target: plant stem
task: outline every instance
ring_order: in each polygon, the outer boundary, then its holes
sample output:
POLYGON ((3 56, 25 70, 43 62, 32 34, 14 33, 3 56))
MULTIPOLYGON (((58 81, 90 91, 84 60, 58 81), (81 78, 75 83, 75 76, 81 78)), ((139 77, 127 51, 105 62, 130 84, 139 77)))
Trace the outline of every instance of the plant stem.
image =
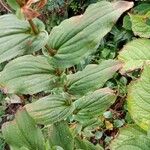
MULTIPOLYGON (((33 21, 34 20, 28 20, 29 23, 31 27, 34 34, 36 35, 40 32, 39 31, 33 21)), ((50 48, 49 47, 46 43, 45 47, 48 51, 51 56, 54 56, 56 54, 56 50, 54 50, 50 48)))
POLYGON ((56 75, 59 76, 61 76, 63 72, 63 71, 58 68, 56 68, 55 72, 56 70, 56 75))
POLYGON ((34 20, 28 20, 29 23, 32 29, 32 30, 36 36, 39 32, 39 31, 33 21, 34 20))
POLYGON ((46 43, 45 47, 48 51, 51 56, 54 56, 56 54, 56 50, 49 48, 49 47, 46 43))

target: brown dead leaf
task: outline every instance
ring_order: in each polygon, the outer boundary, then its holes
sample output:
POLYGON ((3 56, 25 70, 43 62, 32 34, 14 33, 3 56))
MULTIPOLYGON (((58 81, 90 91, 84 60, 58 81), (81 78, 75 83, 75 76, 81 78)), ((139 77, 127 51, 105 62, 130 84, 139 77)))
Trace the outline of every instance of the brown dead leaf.
POLYGON ((39 15, 38 10, 44 7, 47 2, 47 0, 17 0, 17 1, 21 8, 21 11, 24 15, 27 20, 30 20, 39 16, 40 14, 39 15), (32 6, 32 5, 34 4, 34 10, 32 6))
POLYGON ((16 0, 16 2, 20 5, 18 6, 23 7, 25 5, 27 5, 25 4, 29 1, 27 0, 16 0))
POLYGON ((21 7, 21 10, 27 20, 30 20, 39 16, 40 14, 36 11, 30 8, 23 7, 22 9, 21 7))
POLYGON ((47 0, 40 0, 40 1, 37 5, 36 7, 39 9, 43 8, 46 4, 47 2, 47 0))

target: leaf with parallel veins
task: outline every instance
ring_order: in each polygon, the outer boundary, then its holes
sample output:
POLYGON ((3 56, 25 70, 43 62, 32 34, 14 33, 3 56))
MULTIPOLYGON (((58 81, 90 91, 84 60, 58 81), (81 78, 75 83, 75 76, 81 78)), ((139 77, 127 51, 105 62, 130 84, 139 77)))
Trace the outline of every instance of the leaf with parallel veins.
POLYGON ((122 13, 129 9, 133 6, 133 2, 121 1, 113 3, 102 1, 100 2, 96 3, 89 6, 83 15, 73 17, 64 21, 58 26, 53 28, 49 37, 48 44, 48 46, 52 49, 57 50, 57 53, 52 57, 50 57, 50 61, 55 67, 62 68, 66 68, 74 65, 79 63, 81 60, 85 58, 92 53, 95 52, 100 43, 100 41, 111 29, 122 13))
POLYGON ((82 97, 74 102, 75 104, 75 108, 76 108, 75 112, 75 117, 80 120, 85 119, 91 119, 95 117, 97 117, 103 114, 115 101, 117 97, 111 89, 107 88, 102 88, 104 89, 100 89, 94 92, 92 92, 82 97))
POLYGON ((149 63, 150 61, 150 39, 139 38, 141 39, 136 39, 126 44, 122 50, 119 54, 118 59, 124 64, 122 70, 120 71, 124 72, 122 73, 132 71, 136 69, 142 68, 145 63, 149 63))
POLYGON ((47 124, 51 124, 61 120, 65 119, 70 115, 71 115, 75 108, 74 104, 71 102, 70 101, 68 97, 64 97, 61 95, 51 95, 44 97, 31 104, 29 104, 25 106, 29 114, 35 119, 37 123, 47 125, 47 124))
POLYGON ((44 25, 40 20, 36 19, 34 21, 35 25, 36 25, 39 32, 37 35, 34 34, 28 22, 23 20, 19 20, 15 15, 9 14, 8 15, 4 15, 0 16, 0 58, 0 63, 4 62, 16 57, 17 56, 28 54, 30 54, 39 50, 44 47, 46 43, 48 38, 48 34, 45 30, 45 26, 44 25))
POLYGON ((3 123, 2 132, 4 137, 7 143, 10 144, 11 150, 45 150, 44 147, 44 138, 41 131, 36 125, 36 124, 33 119, 29 116, 26 110, 22 108, 22 109, 18 111, 15 117, 15 120, 11 121, 12 122, 8 122, 4 124, 3 123))
POLYGON ((7 93, 29 94, 33 94, 44 91, 49 91, 56 86, 57 76, 55 76, 55 71, 52 67, 48 62, 46 57, 42 56, 38 56, 27 55, 20 57, 19 57, 13 60, 6 65, 4 69, 0 74, 0 82, 1 88, 3 88, 6 92, 7 93))
POLYGON ((72 74, 67 76, 67 82, 65 87, 68 93, 69 93, 76 96, 81 96, 91 91, 95 91, 95 90, 100 88, 104 86, 105 82, 113 77, 117 70, 118 70, 122 67, 122 63, 118 62, 120 61, 112 60, 106 60, 102 62, 99 65, 93 64, 86 66, 86 68, 81 71, 77 72, 78 73, 72 74))
POLYGON ((149 150, 150 148, 150 140, 148 136, 147 137, 147 133, 140 128, 135 125, 132 125, 125 127, 119 130, 121 131, 119 132, 117 137, 111 142, 109 147, 110 149, 111 150, 128 150, 126 149, 135 150, 149 150))
POLYGON ((142 128, 146 130, 149 130, 150 126, 150 112, 149 114, 150 108, 150 98, 149 100, 150 94, 150 65, 145 65, 142 73, 140 78, 135 81, 131 82, 128 89, 127 104, 128 110, 132 118, 136 123, 138 125, 142 128))

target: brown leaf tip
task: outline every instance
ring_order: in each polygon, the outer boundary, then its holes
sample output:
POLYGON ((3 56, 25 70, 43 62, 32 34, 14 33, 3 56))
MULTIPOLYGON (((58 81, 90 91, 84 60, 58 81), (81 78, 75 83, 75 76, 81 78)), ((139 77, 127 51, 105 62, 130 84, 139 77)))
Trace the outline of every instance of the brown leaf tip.
POLYGON ((119 2, 114 2, 114 8, 120 10, 120 11, 124 11, 128 10, 134 6, 134 2, 122 1, 117 1, 119 2))

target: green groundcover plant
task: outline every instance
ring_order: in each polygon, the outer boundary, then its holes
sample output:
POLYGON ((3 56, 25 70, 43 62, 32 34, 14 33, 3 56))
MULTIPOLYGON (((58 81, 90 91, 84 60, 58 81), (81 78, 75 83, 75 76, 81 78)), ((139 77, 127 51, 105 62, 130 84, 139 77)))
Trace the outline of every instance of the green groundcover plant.
POLYGON ((94 53, 95 53, 100 44, 102 39, 110 32, 122 14, 133 7, 133 2, 123 1, 112 2, 102 1, 89 5, 85 12, 81 15, 72 17, 61 22, 60 25, 54 27, 49 34, 45 29, 44 23, 38 19, 39 12, 47 2, 46 0, 7 0, 7 2, 13 10, 14 14, 8 14, 0 16, 0 63, 6 65, 0 73, 0 87, 5 94, 14 94, 19 96, 24 95, 41 95, 31 103, 27 103, 22 107, 19 108, 13 120, 3 124, 2 129, 2 135, 9 146, 11 150, 102 150, 103 148, 100 144, 94 145, 84 136, 83 131, 87 130, 87 126, 100 124, 101 117, 106 110, 116 101, 118 95, 116 91, 104 86, 108 80, 113 78, 118 71, 122 74, 128 74, 138 69, 142 72, 140 77, 135 81, 131 81, 127 89, 127 109, 136 124, 128 125, 120 130, 119 135, 112 141, 108 147, 112 150, 150 150, 150 138, 149 134, 150 122, 150 104, 149 100, 150 96, 150 33, 150 26, 149 22, 150 16, 149 4, 140 5, 124 17, 123 26, 127 31, 132 31, 135 36, 131 42, 127 43, 119 53, 117 59, 109 59, 96 64, 90 64, 86 66, 81 70, 76 72, 72 71, 74 67, 94 53))

